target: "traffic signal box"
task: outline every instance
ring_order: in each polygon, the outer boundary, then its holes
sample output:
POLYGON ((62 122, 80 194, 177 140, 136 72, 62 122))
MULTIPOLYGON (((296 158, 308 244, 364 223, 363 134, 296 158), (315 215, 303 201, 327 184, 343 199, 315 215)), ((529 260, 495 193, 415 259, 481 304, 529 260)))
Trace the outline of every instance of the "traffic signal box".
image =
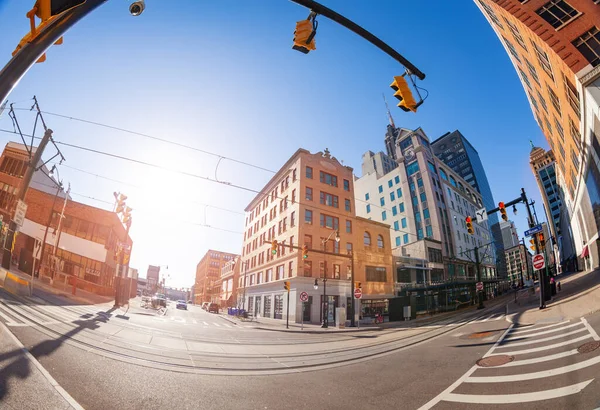
POLYGON ((403 76, 395 76, 394 80, 390 86, 392 89, 396 91, 394 95, 400 102, 397 106, 406 112, 411 111, 416 113, 416 108, 417 104, 410 89, 406 80, 403 76))
POLYGON ((315 40, 315 31, 311 20, 303 20, 296 23, 296 29, 294 33, 294 44, 292 48, 305 54, 307 54, 311 51, 316 49, 315 40))

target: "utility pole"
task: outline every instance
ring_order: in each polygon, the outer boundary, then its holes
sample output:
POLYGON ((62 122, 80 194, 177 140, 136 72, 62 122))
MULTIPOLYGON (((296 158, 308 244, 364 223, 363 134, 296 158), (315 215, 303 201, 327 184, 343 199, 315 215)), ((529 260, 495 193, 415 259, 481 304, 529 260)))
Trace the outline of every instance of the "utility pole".
MULTIPOLYGON (((540 272, 539 275, 540 296, 540 304, 539 309, 543 309, 546 308, 545 301, 545 280, 543 272, 540 272)), ((526 207, 528 213, 530 229, 534 226, 534 219, 527 196, 523 187, 521 191, 521 196, 526 207)), ((537 235, 534 235, 534 240, 538 254, 539 252, 540 246, 537 235)))
MULTIPOLYGON (((70 192, 70 182, 68 188, 65 195, 65 198, 59 219, 56 231, 56 236, 53 251, 53 261, 56 261, 56 256, 59 245, 61 233, 61 227, 68 199, 68 196, 70 192)), ((53 282, 55 275, 56 263, 53 268, 52 273, 51 283, 53 282)))
POLYGON ((37 269, 37 277, 39 277, 39 273, 41 266, 43 262, 44 252, 47 236, 52 220, 54 209, 58 196, 62 189, 62 184, 58 183, 57 191, 54 197, 48 220, 44 234, 40 256, 40 263, 37 269))
MULTIPOLYGON (((23 201, 25 197, 38 163, 40 162, 43 152, 51 138, 53 131, 50 129, 46 129, 43 137, 33 156, 30 160, 30 162, 19 187, 19 194, 17 199, 23 201)), ((13 219, 11 219, 5 243, 3 255, 2 266, 5 269, 10 269, 12 257, 12 251, 14 238, 14 234, 17 230, 17 226, 13 219)))
MULTIPOLYGON (((474 250, 475 256, 476 269, 477 279, 478 282, 482 282, 481 277, 480 261, 479 256, 479 248, 475 246, 474 250)), ((484 308, 483 299, 483 288, 482 290, 478 292, 478 299, 479 301, 477 309, 482 309, 484 308)))
MULTIPOLYGON (((527 254, 528 252, 525 242, 525 238, 523 236, 522 240, 524 252, 526 252, 524 256, 525 256, 525 265, 528 279, 529 281, 529 270, 527 254)), ((521 280, 523 284, 524 282, 524 280, 522 270, 521 272, 521 280)))

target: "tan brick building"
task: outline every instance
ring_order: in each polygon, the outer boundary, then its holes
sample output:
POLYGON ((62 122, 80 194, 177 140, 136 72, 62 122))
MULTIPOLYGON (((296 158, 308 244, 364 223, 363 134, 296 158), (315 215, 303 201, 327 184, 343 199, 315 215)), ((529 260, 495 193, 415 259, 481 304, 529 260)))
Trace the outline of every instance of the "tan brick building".
POLYGON ((193 300, 195 304, 201 304, 204 302, 211 302, 220 303, 220 286, 218 282, 221 275, 221 271, 225 264, 239 256, 234 254, 213 250, 208 250, 197 266, 196 271, 196 276, 194 288, 194 296, 193 300))
POLYGON ((343 165, 327 151, 314 154, 300 148, 283 166, 246 208, 247 213, 242 256, 244 267, 238 283, 238 292, 246 295, 241 305, 255 315, 285 320, 287 309, 287 295, 284 290, 284 281, 291 281, 290 308, 290 320, 300 322, 303 314, 305 322, 321 323, 323 302, 327 301, 329 322, 333 324, 338 314, 336 308, 346 309, 346 316, 349 320, 352 292, 351 273, 354 262, 355 281, 361 281, 366 299, 384 300, 392 296, 394 279, 388 225, 355 217, 354 180, 352 168, 343 165), (290 249, 289 245, 308 247, 308 257, 304 260, 299 250, 290 249), (299 300, 301 291, 310 295, 304 310, 299 300), (271 242, 276 239, 279 244, 276 255, 271 254, 271 242), (333 252, 340 256, 311 252, 311 249, 333 252), (325 276, 327 280, 325 297, 323 282, 325 276), (313 288, 317 279, 318 289, 313 288), (335 240, 337 231, 339 242, 335 240))

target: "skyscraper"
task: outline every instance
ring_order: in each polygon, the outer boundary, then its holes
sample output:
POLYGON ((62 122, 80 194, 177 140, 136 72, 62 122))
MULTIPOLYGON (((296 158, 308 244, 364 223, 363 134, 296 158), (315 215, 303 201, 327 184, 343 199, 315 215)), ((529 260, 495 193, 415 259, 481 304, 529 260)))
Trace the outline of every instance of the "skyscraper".
POLYGON ((517 246, 519 244, 519 240, 515 225, 513 221, 501 221, 500 225, 504 248, 507 249, 517 246))
POLYGON ((522 83, 535 119, 545 136, 556 157, 556 179, 562 199, 561 218, 567 219, 572 229, 573 242, 587 269, 597 266, 599 261, 600 199, 600 95, 598 91, 600 84, 600 7, 597 0, 532 0, 528 1, 508 0, 474 0, 503 45, 522 83))
MULTIPOLYGON (((435 155, 455 172, 465 180, 482 195, 484 205, 487 210, 492 209, 497 206, 494 200, 484 168, 478 153, 466 138, 457 130, 452 132, 448 132, 431 143, 435 155)), ((506 277, 506 269, 504 255, 504 249, 501 231, 498 222, 498 218, 497 214, 489 215, 488 223, 491 228, 493 238, 496 251, 497 271, 500 278, 506 277)))

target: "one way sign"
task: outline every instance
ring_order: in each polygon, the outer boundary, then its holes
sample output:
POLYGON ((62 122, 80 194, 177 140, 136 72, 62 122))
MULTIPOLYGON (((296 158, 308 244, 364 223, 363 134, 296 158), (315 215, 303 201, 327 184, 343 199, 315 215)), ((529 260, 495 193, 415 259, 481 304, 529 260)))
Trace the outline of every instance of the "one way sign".
POLYGON ((481 223, 487 220, 488 218, 487 212, 485 208, 482 208, 476 211, 476 218, 478 223, 481 223))

